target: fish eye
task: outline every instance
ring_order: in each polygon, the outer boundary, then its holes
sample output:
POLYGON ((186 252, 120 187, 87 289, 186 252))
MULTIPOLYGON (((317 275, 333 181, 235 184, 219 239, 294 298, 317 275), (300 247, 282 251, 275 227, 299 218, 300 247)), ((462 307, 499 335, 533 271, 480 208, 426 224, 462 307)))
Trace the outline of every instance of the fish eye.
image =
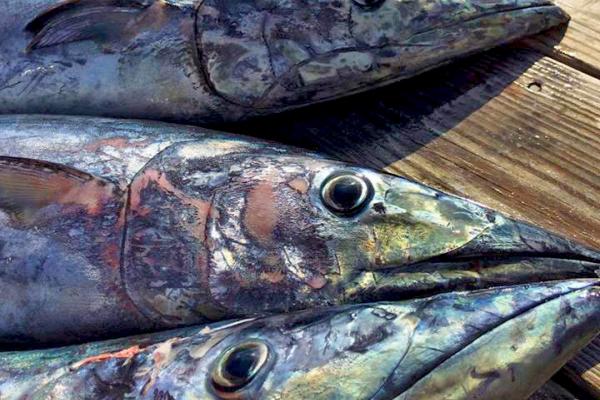
POLYGON ((372 10, 370 9, 374 9, 378 7, 386 1, 384 0, 353 0, 353 2, 362 8, 372 10))
POLYGON ((267 361, 269 351, 267 345, 258 341, 248 341, 230 348, 223 353, 216 363, 212 376, 212 383, 215 390, 224 397, 234 392, 241 390, 253 380, 267 361))
POLYGON ((338 214, 351 215, 360 211, 369 201, 372 196, 372 188, 368 181, 362 177, 352 173, 335 174, 328 178, 324 183, 321 190, 321 198, 325 205, 333 212, 338 214))

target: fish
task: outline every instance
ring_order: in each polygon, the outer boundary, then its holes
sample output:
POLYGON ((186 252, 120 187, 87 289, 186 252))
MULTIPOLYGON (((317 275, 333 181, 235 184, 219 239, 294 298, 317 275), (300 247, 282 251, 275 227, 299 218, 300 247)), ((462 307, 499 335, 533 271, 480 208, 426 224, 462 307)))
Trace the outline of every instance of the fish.
POLYGON ((569 359, 600 332, 600 279, 581 279, 520 285, 467 292, 453 292, 420 299, 352 305, 216 323, 209 325, 63 348, 0 353, 0 393, 3 399, 59 399, 63 400, 132 398, 141 399, 409 399, 526 399, 569 359))
POLYGON ((163 120, 203 125, 237 121, 339 98, 408 78, 451 61, 568 22, 568 14, 547 0, 321 0, 308 3, 302 0, 9 0, 0 17, 0 53, 3 57, 0 72, 0 114, 70 114, 163 120))
POLYGON ((535 226, 508 217, 469 200, 446 194, 405 178, 335 160, 301 149, 202 128, 147 121, 51 116, 0 116, 0 292, 5 300, 0 303, 0 344, 29 346, 50 343, 74 343, 230 319, 338 305, 424 297, 438 293, 542 281, 597 277, 600 264, 599 252, 535 226))

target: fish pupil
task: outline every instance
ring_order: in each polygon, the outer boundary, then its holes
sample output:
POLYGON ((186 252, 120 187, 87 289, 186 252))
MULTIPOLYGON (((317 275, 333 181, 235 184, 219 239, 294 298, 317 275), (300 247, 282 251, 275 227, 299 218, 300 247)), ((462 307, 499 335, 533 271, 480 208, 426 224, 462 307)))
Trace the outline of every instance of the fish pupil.
POLYGON ((265 343, 254 340, 253 341, 245 342, 231 348, 224 353, 217 363, 215 368, 212 373, 212 387, 221 398, 229 393, 237 392, 243 389, 247 389, 248 385, 259 375, 259 371, 266 365, 268 358, 269 351, 268 347, 265 343))
POLYGON ((340 209, 350 210, 357 206, 357 203, 361 197, 363 189, 359 182, 354 179, 346 179, 341 181, 333 187, 331 195, 332 200, 337 204, 340 209))
POLYGON ((228 376, 234 380, 244 381, 251 377, 258 358, 258 350, 255 348, 241 348, 243 349, 238 349, 233 352, 226 361, 224 367, 224 371, 228 376))

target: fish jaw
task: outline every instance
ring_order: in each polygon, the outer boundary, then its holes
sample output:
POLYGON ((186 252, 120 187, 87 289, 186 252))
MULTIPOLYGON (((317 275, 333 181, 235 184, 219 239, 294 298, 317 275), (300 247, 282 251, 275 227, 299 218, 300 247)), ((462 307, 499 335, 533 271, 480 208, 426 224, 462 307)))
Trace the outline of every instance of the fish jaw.
POLYGON ((294 358, 287 355, 288 371, 272 374, 274 382, 264 382, 274 389, 269 398, 324 398, 391 399, 433 398, 442 392, 448 398, 467 398, 471 395, 482 394, 482 398, 497 399, 504 398, 525 399, 599 333, 600 323, 598 280, 591 280, 519 286, 466 293, 456 292, 408 302, 380 303, 358 307, 349 315, 341 314, 332 321, 323 344, 318 339, 302 347, 302 354, 312 360, 310 368, 298 368, 294 358), (324 354, 339 354, 328 358, 317 354, 317 345, 324 354))
POLYGON ((499 286, 542 281, 597 277, 600 269, 600 252, 531 224, 513 219, 469 200, 446 194, 402 178, 362 172, 373 185, 374 193, 370 206, 364 213, 353 218, 353 223, 360 227, 336 243, 336 255, 341 271, 339 283, 346 302, 380 301, 409 298, 456 290, 471 290, 499 286))
POLYGON ((298 1, 275 4, 270 8, 246 5, 237 7, 221 5, 215 0, 208 0, 199 8, 197 23, 197 41, 206 78, 216 93, 231 102, 263 113, 333 99, 410 77, 463 56, 534 34, 568 21, 568 17, 562 10, 546 0, 442 1, 406 1, 388 0, 373 2, 374 6, 365 8, 360 1, 321 2, 315 7, 321 10, 308 9, 298 1), (236 22, 234 16, 239 20, 240 12, 244 17, 244 23, 236 22))
POLYGON ((489 399, 526 399, 580 350, 588 344, 600 331, 600 313, 598 309, 600 297, 599 287, 595 285, 558 296, 522 313, 494 329, 489 331, 449 358, 399 396, 398 399, 427 399, 434 395, 444 399, 462 398, 474 396, 489 399))
POLYGON ((596 277, 600 264, 600 254, 542 229, 511 219, 471 201, 447 194, 403 178, 267 144, 250 143, 233 138, 188 142, 174 145, 146 165, 133 180, 124 255, 123 275, 129 296, 143 313, 163 326, 174 327, 225 318, 260 315, 334 305, 424 297, 438 293, 544 281, 596 277), (345 185, 345 179, 361 189, 358 206, 346 211, 332 208, 332 193, 345 185))

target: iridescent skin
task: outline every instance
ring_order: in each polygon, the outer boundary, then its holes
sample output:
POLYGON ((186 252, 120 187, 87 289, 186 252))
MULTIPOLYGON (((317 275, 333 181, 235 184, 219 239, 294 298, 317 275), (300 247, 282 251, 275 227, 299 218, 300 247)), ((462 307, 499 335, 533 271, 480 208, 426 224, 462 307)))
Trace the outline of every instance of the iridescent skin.
POLYGON ((407 1, 391 0, 373 1, 370 8, 361 0, 215 0, 7 0, 0 16, 0 52, 3 64, 0 70, 0 113, 74 114, 173 120, 206 123, 239 120, 250 116, 268 114, 348 95, 410 77, 463 56, 542 31, 568 20, 566 14, 547 0, 423 0, 407 1))
POLYGON ((388 175, 272 143, 195 128, 148 122, 38 116, 0 117, 0 292, 5 300, 0 303, 0 342, 10 343, 74 342, 226 319, 334 305, 425 296, 441 292, 547 280, 595 277, 600 263, 599 253, 533 226, 513 220, 467 200, 451 196, 397 176, 388 175), (373 191, 355 213, 345 216, 332 212, 321 195, 324 182, 341 173, 363 180, 373 191))
POLYGON ((145 399, 377 399, 526 399, 560 367, 600 331, 600 300, 599 281, 595 279, 534 284, 472 292, 454 292, 416 300, 355 305, 232 322, 52 350, 0 353, 0 394, 3 399, 55 399, 59 400, 134 398, 145 399), (216 380, 225 371, 244 371, 242 359, 233 362, 227 355, 249 345, 261 346, 266 352, 249 356, 248 361, 257 360, 256 373, 238 373, 234 389, 227 391, 221 389, 232 380, 216 380))

